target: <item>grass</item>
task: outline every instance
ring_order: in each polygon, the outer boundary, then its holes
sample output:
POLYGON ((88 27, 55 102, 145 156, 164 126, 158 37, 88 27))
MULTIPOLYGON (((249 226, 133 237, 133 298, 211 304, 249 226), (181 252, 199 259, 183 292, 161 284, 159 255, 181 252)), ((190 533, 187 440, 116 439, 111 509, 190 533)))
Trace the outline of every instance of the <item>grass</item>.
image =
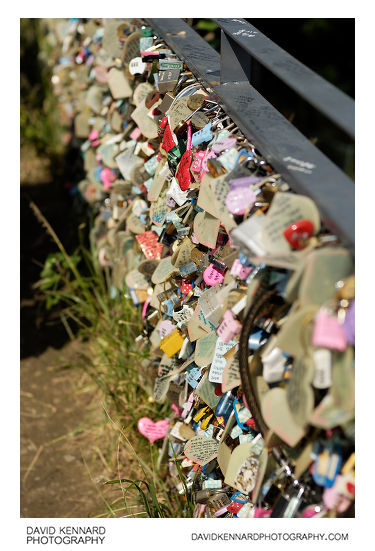
POLYGON ((175 457, 176 466, 185 494, 181 495, 174 489, 164 465, 158 466, 158 447, 149 443, 137 430, 137 420, 146 415, 155 421, 172 415, 169 403, 156 404, 140 384, 138 372, 140 362, 148 358, 148 349, 140 349, 135 339, 142 329, 140 312, 126 296, 125 287, 116 294, 111 293, 109 275, 98 263, 95 244, 91 241, 89 250, 83 244, 83 227, 79 228, 80 233, 79 248, 70 256, 51 226, 35 204, 30 203, 34 213, 57 245, 58 251, 47 258, 37 286, 45 295, 47 308, 59 306, 61 319, 71 339, 79 338, 83 345, 74 366, 83 369, 100 390, 101 399, 106 418, 103 422, 108 432, 108 424, 112 426, 110 442, 106 438, 97 448, 108 471, 117 475, 105 482, 105 486, 111 486, 112 502, 106 497, 105 488, 100 489, 105 510, 101 516, 118 517, 151 517, 156 518, 191 517, 194 506, 178 461, 175 457), (113 498, 113 489, 117 487, 117 495, 113 498), (132 478, 123 471, 133 473, 132 478))

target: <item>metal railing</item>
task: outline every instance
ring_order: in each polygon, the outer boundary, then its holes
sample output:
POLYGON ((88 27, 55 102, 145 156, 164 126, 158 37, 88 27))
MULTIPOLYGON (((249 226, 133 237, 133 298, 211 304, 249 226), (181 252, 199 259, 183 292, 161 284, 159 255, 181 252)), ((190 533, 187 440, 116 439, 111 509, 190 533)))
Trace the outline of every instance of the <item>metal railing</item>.
POLYGON ((354 251, 355 233, 354 208, 354 182, 258 92, 252 84, 253 59, 270 71, 349 136, 354 138, 354 101, 283 50, 244 19, 212 19, 221 29, 221 51, 220 55, 193 29, 183 19, 169 19, 151 18, 146 20, 186 64, 200 82, 210 91, 247 138, 254 144, 277 171, 282 174, 295 192, 309 196, 316 202, 325 226, 338 236, 342 243, 354 251))

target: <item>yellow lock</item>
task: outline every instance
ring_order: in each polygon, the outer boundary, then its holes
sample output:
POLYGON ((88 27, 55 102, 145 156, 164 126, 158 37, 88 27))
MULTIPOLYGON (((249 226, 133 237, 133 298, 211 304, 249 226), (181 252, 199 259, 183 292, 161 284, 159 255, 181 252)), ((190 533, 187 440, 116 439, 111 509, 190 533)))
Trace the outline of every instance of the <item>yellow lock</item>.
POLYGON ((143 304, 147 299, 149 295, 147 290, 141 289, 137 289, 136 288, 135 293, 140 303, 143 304))
POLYGON ((193 419, 194 422, 197 422, 205 416, 208 412, 210 408, 207 406, 205 406, 197 412, 193 419))
POLYGON ((169 357, 171 357, 179 351, 182 347, 184 340, 181 333, 178 329, 176 329, 169 334, 163 339, 160 344, 160 349, 169 357))
POLYGON ((202 430, 206 430, 213 416, 213 413, 212 413, 209 415, 201 422, 200 427, 202 430))
POLYGON ((341 470, 341 474, 346 475, 344 474, 348 474, 350 471, 354 471, 355 461, 355 453, 353 452, 344 465, 341 470))

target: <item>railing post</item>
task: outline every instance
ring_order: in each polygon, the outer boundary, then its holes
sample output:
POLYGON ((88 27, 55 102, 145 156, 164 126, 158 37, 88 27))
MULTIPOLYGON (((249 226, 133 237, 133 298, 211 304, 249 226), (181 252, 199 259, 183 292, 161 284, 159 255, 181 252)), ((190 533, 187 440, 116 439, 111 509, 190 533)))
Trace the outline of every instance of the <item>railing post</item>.
POLYGON ((251 69, 251 57, 230 37, 221 29, 221 44, 220 51, 221 55, 220 60, 220 80, 221 84, 228 82, 250 81, 251 69))

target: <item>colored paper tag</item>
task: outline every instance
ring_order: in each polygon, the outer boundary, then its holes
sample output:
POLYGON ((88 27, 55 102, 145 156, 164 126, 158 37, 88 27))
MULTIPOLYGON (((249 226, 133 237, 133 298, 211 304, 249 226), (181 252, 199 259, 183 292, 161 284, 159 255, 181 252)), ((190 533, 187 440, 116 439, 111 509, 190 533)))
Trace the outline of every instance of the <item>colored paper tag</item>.
POLYGON ((236 341, 232 340, 227 343, 225 343, 218 337, 215 349, 214 358, 213 358, 209 374, 209 381, 216 383, 222 383, 222 378, 224 369, 226 365, 226 359, 224 358, 224 354, 236 345, 236 341))
POLYGON ((199 242, 209 248, 215 248, 216 244, 220 221, 216 218, 207 213, 203 212, 198 212, 194 219, 194 232, 199 242))
POLYGON ((240 377, 239 362, 239 358, 233 357, 226 361, 226 365, 224 368, 222 376, 222 388, 223 392, 227 392, 240 385, 241 381, 240 377))
POLYGON ((217 336, 215 332, 211 332, 197 340, 196 344, 195 355, 195 362, 198 366, 203 367, 210 365, 214 356, 215 352, 216 344, 217 340, 217 336))
POLYGON ((195 391, 195 395, 199 397, 204 403, 212 409, 215 409, 220 399, 220 397, 215 394, 215 385, 208 380, 208 375, 209 374, 205 373, 202 378, 198 386, 195 391))
POLYGON ((267 425, 283 440, 290 446, 293 447, 299 442, 304 435, 306 431, 304 427, 296 423, 291 413, 287 402, 286 391, 281 388, 272 388, 261 398, 261 407, 264 419, 267 425))
POLYGON ((313 352, 314 363, 315 369, 314 377, 312 383, 315 388, 321 389, 325 389, 330 387, 332 383, 332 377, 331 352, 323 347, 322 349, 318 349, 313 352))
POLYGON ((217 452, 219 443, 214 439, 208 439, 202 436, 196 436, 187 442, 184 449, 184 453, 188 459, 192 460, 199 465, 203 466, 208 463, 217 456, 217 452))

